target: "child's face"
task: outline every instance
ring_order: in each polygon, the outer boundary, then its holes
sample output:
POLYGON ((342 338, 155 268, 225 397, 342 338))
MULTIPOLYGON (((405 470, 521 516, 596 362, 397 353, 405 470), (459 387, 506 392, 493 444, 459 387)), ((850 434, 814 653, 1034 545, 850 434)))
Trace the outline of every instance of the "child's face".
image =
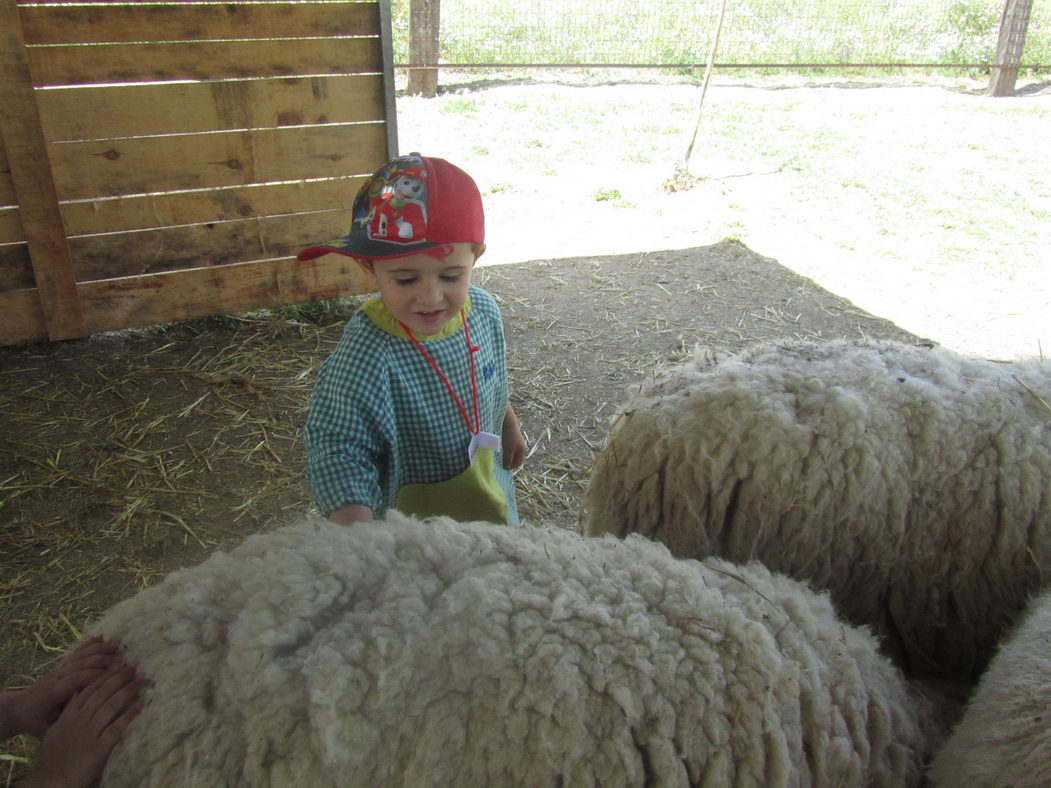
POLYGON ((361 263, 363 269, 374 279, 381 298, 394 317, 409 327, 413 334, 427 336, 439 333, 449 321, 458 315, 466 300, 475 258, 471 245, 466 243, 452 244, 453 251, 442 260, 425 253, 389 260, 380 260, 361 263))

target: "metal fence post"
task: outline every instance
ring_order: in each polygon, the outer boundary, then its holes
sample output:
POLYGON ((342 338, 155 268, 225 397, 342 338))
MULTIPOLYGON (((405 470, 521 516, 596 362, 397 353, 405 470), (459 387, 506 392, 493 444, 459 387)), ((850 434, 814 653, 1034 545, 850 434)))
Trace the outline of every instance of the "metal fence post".
MULTIPOLYGON (((411 0, 410 11, 410 66, 437 66, 439 54, 439 40, 440 0, 411 0)), ((414 68, 409 70, 408 76, 407 93, 430 98, 435 96, 437 91, 437 68, 414 68)))
POLYGON ((1033 0, 1005 0, 1000 26, 996 55, 996 64, 992 72, 986 95, 997 97, 1012 96, 1025 43, 1026 34, 1033 0))

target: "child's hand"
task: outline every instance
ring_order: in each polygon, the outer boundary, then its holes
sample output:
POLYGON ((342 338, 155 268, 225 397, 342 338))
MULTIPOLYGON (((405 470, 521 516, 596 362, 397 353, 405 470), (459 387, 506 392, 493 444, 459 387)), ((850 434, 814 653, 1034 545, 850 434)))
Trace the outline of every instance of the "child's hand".
POLYGON ((502 458, 503 466, 510 471, 521 466, 527 454, 528 445, 517 418, 509 404, 503 421, 501 438, 502 446, 502 458))
POLYGON ((30 788, 57 786, 68 788, 93 785, 101 775, 109 755, 131 721, 143 708, 138 698, 140 691, 149 682, 137 677, 134 668, 126 667, 120 670, 107 673, 76 694, 44 735, 34 766, 21 785, 30 788))
POLYGON ((14 694, 15 718, 18 733, 27 733, 41 739, 49 727, 58 717, 63 708, 77 692, 121 666, 120 644, 107 642, 100 637, 93 637, 80 645, 59 665, 31 686, 14 694))

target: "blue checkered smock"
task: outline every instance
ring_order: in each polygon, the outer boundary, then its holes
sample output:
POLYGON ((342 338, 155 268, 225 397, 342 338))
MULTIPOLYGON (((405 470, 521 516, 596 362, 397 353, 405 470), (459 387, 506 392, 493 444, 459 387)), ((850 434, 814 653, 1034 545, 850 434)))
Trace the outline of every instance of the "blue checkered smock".
MULTIPOLYGON (((372 299, 352 316, 337 347, 323 364, 312 397, 305 433, 309 478, 317 508, 325 515, 353 503, 367 505, 377 517, 393 506, 399 489, 405 484, 441 482, 466 470, 470 435, 459 410, 433 368, 400 329, 380 299, 372 299)), ((491 294, 471 284, 465 308, 472 342, 482 348, 475 356, 481 430, 500 436, 508 399, 508 388, 503 327, 499 308, 491 294)), ((468 357, 461 320, 457 318, 440 334, 430 338, 419 337, 451 383, 473 420, 468 357)), ((496 455, 497 478, 508 500, 509 523, 518 524, 513 479, 496 455)))

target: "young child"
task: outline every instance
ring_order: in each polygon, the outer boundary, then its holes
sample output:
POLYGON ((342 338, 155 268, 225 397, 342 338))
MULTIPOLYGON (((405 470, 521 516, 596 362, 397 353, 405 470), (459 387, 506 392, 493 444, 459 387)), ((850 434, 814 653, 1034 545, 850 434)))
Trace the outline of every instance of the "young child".
POLYGON ((526 442, 509 401, 501 312, 492 296, 470 282, 473 266, 485 249, 483 208, 479 190, 470 175, 445 160, 414 154, 393 159, 378 170, 355 197, 351 232, 331 245, 307 248, 298 255, 304 261, 332 252, 354 258, 380 293, 352 316, 337 347, 323 364, 312 398, 305 431, 309 478, 318 510, 338 524, 372 520, 391 508, 417 516, 446 515, 459 520, 519 524, 511 471, 525 458, 526 442))

